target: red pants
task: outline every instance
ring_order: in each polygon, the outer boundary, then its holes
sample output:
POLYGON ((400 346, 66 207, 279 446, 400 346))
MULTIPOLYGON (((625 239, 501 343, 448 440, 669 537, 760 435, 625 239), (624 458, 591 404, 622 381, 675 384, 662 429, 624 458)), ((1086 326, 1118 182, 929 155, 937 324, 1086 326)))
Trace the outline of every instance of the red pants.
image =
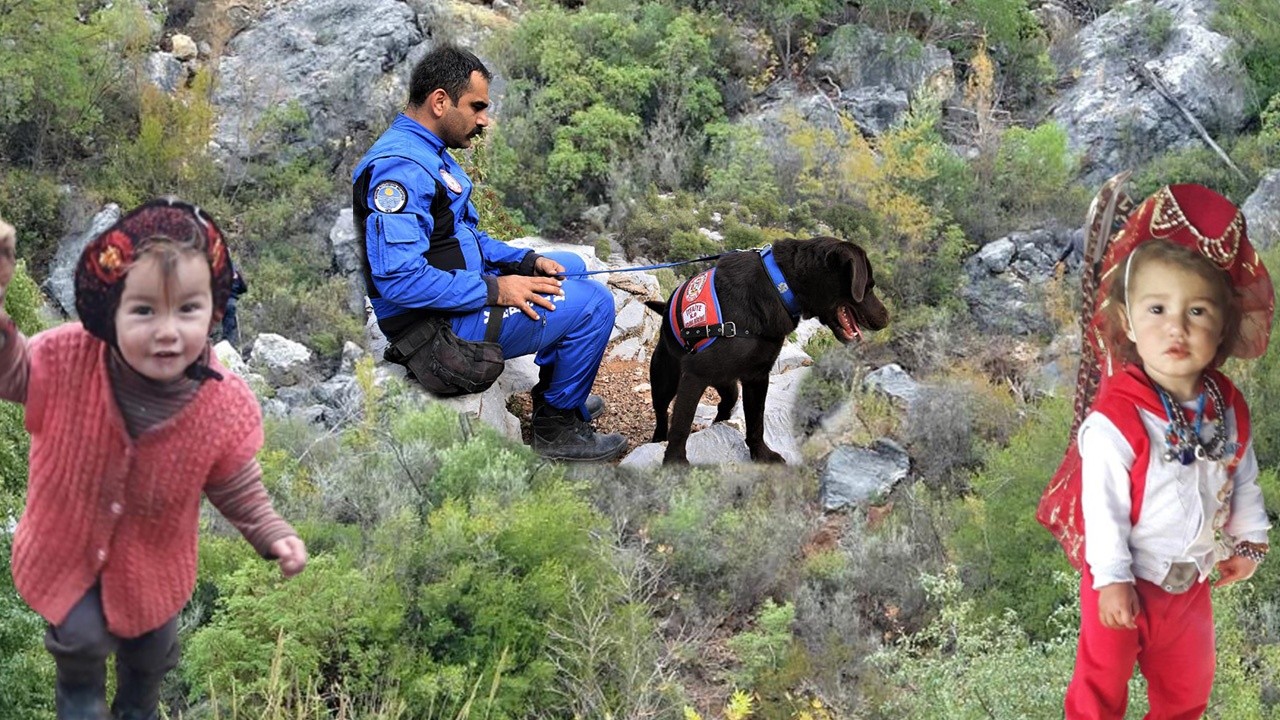
POLYGON ((1098 612, 1099 593, 1092 588, 1093 579, 1086 566, 1081 583, 1081 628, 1074 675, 1066 693, 1065 712, 1067 720, 1120 720, 1124 717, 1128 700, 1128 684, 1136 660, 1147 682, 1150 709, 1146 720, 1197 720, 1203 716, 1211 691, 1215 667, 1215 639, 1209 582, 1199 582, 1184 594, 1170 594, 1151 582, 1138 580, 1136 584, 1141 610, 1136 620, 1137 630, 1112 630, 1101 625, 1098 612))

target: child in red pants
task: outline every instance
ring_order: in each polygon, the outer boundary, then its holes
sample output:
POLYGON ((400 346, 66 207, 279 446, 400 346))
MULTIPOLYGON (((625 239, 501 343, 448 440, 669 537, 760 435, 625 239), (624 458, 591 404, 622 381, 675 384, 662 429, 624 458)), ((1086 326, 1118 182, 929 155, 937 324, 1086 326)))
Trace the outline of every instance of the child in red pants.
POLYGON ((1274 302, 1271 280, 1247 239, 1243 214, 1225 198, 1197 184, 1164 187, 1134 210, 1104 255, 1099 288, 1106 298, 1094 319, 1104 360, 1119 368, 1105 380, 1078 434, 1084 538, 1080 638, 1074 674, 1066 694, 1065 709, 1068 720, 1124 718, 1128 685, 1135 662, 1147 680, 1151 720, 1200 719, 1207 706, 1215 668, 1214 629, 1208 577, 1216 565, 1221 577, 1214 587, 1249 578, 1267 551, 1268 522, 1257 480, 1258 468, 1250 439, 1248 405, 1228 379, 1215 369, 1229 356, 1255 358, 1266 350, 1274 302))

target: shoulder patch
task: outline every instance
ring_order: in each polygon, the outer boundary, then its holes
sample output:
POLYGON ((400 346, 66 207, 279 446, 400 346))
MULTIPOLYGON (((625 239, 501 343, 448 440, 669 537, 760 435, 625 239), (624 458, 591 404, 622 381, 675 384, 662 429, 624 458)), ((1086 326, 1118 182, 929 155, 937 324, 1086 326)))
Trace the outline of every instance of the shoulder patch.
POLYGON ((397 213, 407 205, 407 193, 400 183, 393 181, 383 181, 377 185, 374 191, 374 206, 378 211, 386 213, 397 213))

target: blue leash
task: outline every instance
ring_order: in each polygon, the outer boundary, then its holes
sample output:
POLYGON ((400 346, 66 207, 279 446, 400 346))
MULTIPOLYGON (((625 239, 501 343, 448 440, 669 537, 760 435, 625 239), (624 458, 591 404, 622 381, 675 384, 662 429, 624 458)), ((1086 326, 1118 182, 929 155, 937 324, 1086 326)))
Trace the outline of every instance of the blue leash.
MULTIPOLYGON (((564 274, 563 277, 570 278, 576 278, 599 274, 621 273, 666 268, 695 263, 716 260, 730 253, 719 253, 721 254, 711 255, 689 260, 642 266, 637 266, 625 268, 611 269, 592 271, 586 271, 579 273, 564 274)), ((755 249, 756 252, 761 249, 755 249)))

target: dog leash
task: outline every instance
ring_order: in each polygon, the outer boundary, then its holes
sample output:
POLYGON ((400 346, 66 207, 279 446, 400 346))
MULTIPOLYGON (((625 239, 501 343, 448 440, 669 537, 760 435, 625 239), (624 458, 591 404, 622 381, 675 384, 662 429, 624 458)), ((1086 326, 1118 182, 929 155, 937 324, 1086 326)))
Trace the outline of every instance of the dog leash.
POLYGON ((581 272, 565 274, 561 277, 570 278, 577 278, 599 274, 622 273, 665 268, 716 260, 734 252, 762 252, 770 246, 765 247, 731 251, 714 255, 705 256, 688 260, 642 266, 581 272))

